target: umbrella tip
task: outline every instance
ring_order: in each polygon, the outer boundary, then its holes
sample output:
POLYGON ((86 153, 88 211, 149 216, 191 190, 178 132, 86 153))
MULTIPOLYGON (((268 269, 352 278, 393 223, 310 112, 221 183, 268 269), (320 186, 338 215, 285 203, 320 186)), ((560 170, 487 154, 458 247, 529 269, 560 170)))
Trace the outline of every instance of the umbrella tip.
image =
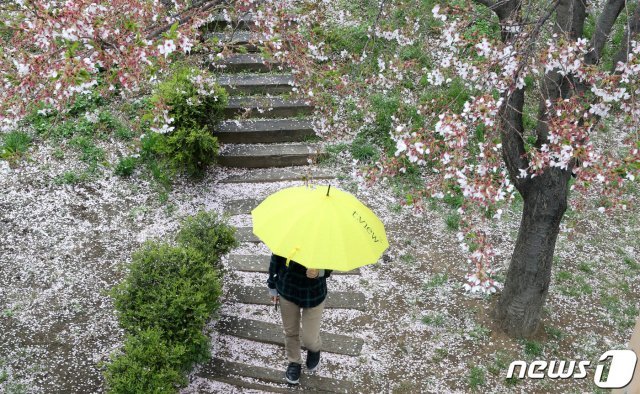
POLYGON ((331 185, 329 185, 328 188, 326 196, 329 196, 329 190, 330 192, 331 185))

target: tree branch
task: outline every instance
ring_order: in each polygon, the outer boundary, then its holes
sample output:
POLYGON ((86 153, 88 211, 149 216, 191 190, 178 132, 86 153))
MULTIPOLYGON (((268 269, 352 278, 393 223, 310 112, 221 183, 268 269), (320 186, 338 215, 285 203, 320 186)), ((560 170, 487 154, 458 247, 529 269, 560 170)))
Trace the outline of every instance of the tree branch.
MULTIPOLYGON (((523 140, 524 129, 523 120, 523 111, 525 94, 524 89, 517 89, 505 96, 505 102, 499 113, 503 157, 511 178, 518 190, 521 191, 525 184, 523 179, 519 177, 521 168, 523 170, 529 167, 523 140)), ((523 69, 532 52, 535 48, 535 44, 542 28, 555 11, 559 4, 560 0, 555 0, 550 6, 548 10, 539 18, 530 34, 526 37, 527 41, 531 44, 526 52, 523 53, 522 58, 515 75, 516 80, 523 69)), ((512 35, 506 39, 516 37, 512 35)))
MULTIPOLYGON (((544 144, 548 143, 549 128, 548 127, 549 113, 550 109, 547 106, 547 100, 553 103, 560 98, 567 98, 575 88, 572 78, 568 75, 564 75, 555 70, 551 70, 544 75, 541 79, 541 89, 542 89, 538 112, 538 120, 536 126, 536 140, 535 145, 538 149, 544 144)), ((571 39, 575 40, 582 35, 582 31, 586 17, 586 10, 584 0, 560 0, 556 12, 556 22, 553 30, 560 35, 567 34, 571 39)))
POLYGON ((603 48, 608 40, 613 26, 626 4, 626 0, 608 0, 598 18, 593 36, 590 43, 592 48, 585 56, 585 64, 594 65, 598 63, 602 55, 603 48))
POLYGON ((520 173, 520 169, 526 169, 529 165, 525 155, 525 150, 523 138, 522 138, 524 130, 522 118, 522 113, 524 105, 524 89, 517 89, 508 96, 499 113, 502 148, 502 155, 511 179, 518 190, 522 192, 522 179, 519 177, 520 173))
POLYGON ((634 12, 631 18, 628 22, 627 27, 625 31, 624 37, 621 43, 621 47, 618 53, 615 57, 613 62, 612 71, 615 71, 616 67, 619 62, 626 63, 628 59, 629 49, 629 45, 632 40, 636 39, 636 37, 640 32, 640 4, 637 4, 634 12))

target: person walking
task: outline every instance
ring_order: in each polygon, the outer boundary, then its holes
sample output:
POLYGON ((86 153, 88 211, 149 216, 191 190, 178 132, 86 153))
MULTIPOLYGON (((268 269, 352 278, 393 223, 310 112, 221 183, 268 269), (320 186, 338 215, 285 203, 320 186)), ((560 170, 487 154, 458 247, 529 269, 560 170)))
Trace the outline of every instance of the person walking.
POLYGON ((267 283, 271 297, 277 308, 279 302, 285 338, 285 351, 289 363, 285 373, 285 379, 290 384, 298 384, 302 368, 301 342, 307 349, 305 366, 309 372, 313 371, 319 366, 321 346, 320 329, 327 291, 326 279, 331 275, 332 270, 316 269, 309 269, 296 262, 272 253, 269 269, 269 275, 267 283))

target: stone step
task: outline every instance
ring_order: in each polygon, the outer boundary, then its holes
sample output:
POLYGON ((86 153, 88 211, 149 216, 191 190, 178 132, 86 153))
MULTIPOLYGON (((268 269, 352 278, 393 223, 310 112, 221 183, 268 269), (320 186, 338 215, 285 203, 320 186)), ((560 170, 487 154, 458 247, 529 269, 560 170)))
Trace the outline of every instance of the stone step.
POLYGON ((302 373, 300 379, 300 383, 297 388, 287 385, 284 376, 284 369, 276 369, 250 365, 234 362, 217 358, 213 358, 202 366, 196 375, 204 379, 215 380, 249 389, 269 391, 278 393, 301 392, 299 391, 311 392, 352 393, 355 387, 352 382, 325 377, 314 374, 302 373), (262 382, 280 384, 279 386, 273 386, 256 382, 256 380, 262 382), (249 381, 242 380, 242 378, 248 379, 249 381))
POLYGON ((228 93, 233 94, 241 93, 254 94, 275 94, 291 92, 295 82, 292 74, 263 74, 238 74, 222 75, 217 78, 217 83, 226 89, 228 93))
MULTIPOLYGON (((355 309, 363 311, 366 309, 366 302, 364 294, 357 292, 337 292, 329 291, 326 300, 325 307, 335 309, 355 309)), ((240 286, 233 286, 230 291, 231 298, 236 302, 247 304, 268 305, 273 305, 270 298, 266 287, 240 286)))
POLYGON ((238 242, 255 243, 259 243, 261 242, 259 238, 253 234, 252 228, 250 227, 237 227, 235 237, 238 242))
POLYGON ((229 120, 221 122, 214 130, 214 134, 221 143, 266 143, 289 142, 301 142, 316 137, 312 121, 308 119, 248 119, 246 120, 229 120))
MULTIPOLYGON (((284 346, 284 337, 282 327, 280 324, 269 323, 256 320, 241 318, 233 316, 222 316, 215 326, 220 333, 260 342, 284 346)), ((322 350, 326 352, 352 356, 359 356, 363 345, 362 339, 339 334, 334 334, 325 332, 321 332, 322 350)))
POLYGON ((258 54, 246 53, 248 54, 236 54, 217 61, 206 61, 205 65, 212 71, 241 72, 266 72, 285 67, 280 63, 269 59, 265 59, 262 55, 258 54))
POLYGON ((302 115, 309 115, 313 113, 315 107, 300 99, 287 99, 279 97, 230 97, 227 106, 224 111, 225 118, 232 118, 242 115, 247 117, 264 118, 279 118, 294 117, 302 115))
POLYGON ((321 157, 322 153, 320 146, 311 144, 280 144, 262 145, 240 144, 225 145, 218 158, 218 163, 223 166, 231 167, 258 168, 283 167, 308 165, 310 160, 313 162, 321 157))
POLYGON ((261 200, 255 199, 245 199, 233 200, 226 204, 224 211, 227 214, 233 216, 233 215, 250 214, 253 209, 261 202, 261 200))
POLYGON ((254 94, 275 94, 291 92, 295 83, 293 75, 289 74, 263 74, 236 74, 220 75, 217 82, 231 94, 241 93, 254 94))
POLYGON ((229 46, 236 47, 242 47, 249 52, 256 52, 259 50, 260 42, 260 36, 250 31, 227 31, 225 32, 210 32, 202 35, 204 41, 213 40, 224 43, 229 46))
MULTIPOLYGON (((227 262, 227 266, 231 269, 246 272, 268 273, 270 259, 270 255, 246 255, 232 254, 228 256, 227 262)), ((333 271, 331 275, 356 275, 360 274, 360 269, 357 269, 345 272, 341 271, 333 271)))
POLYGON ((323 169, 304 167, 296 168, 277 168, 255 169, 250 170, 242 174, 230 176, 221 180, 220 183, 263 183, 292 181, 303 181, 310 180, 314 181, 321 180, 329 180, 337 178, 335 173, 327 169, 323 169))
MULTIPOLYGON (((257 379, 236 374, 232 374, 221 369, 220 371, 216 371, 211 373, 203 372, 196 373, 196 375, 209 381, 216 381, 240 388, 255 390, 259 390, 260 393, 290 393, 299 391, 294 387, 287 387, 283 384, 282 386, 277 386, 273 383, 258 383, 257 379)), ((219 394, 221 391, 210 391, 205 388, 198 387, 198 394, 219 394)), ((248 368, 252 369, 255 367, 237 363, 248 368)), ((231 391, 234 393, 237 391, 231 391)))

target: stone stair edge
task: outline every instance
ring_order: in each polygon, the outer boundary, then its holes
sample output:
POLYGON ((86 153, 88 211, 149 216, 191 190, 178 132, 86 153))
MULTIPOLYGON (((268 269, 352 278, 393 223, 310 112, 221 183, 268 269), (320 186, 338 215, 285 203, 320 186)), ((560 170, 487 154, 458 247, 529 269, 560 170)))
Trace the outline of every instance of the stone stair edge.
POLYGON ((308 173, 301 173, 310 167, 278 167, 262 169, 247 169, 247 171, 241 174, 231 175, 221 180, 220 183, 251 183, 249 184, 260 183, 289 182, 303 182, 308 179, 315 180, 328 180, 338 178, 335 173, 324 170, 314 170, 308 173))
MULTIPOLYGON (((215 328, 220 333, 258 342, 280 346, 284 346, 284 338, 282 334, 282 326, 278 324, 228 315, 223 315, 217 322, 215 328)), ((321 335, 323 344, 323 350, 328 353, 340 354, 350 356, 360 356, 364 342, 363 339, 347 335, 330 333, 325 331, 321 331, 321 335)))
POLYGON ((303 391, 322 392, 349 393, 353 388, 353 383, 349 381, 320 376, 316 374, 301 374, 300 387, 285 386, 279 386, 287 382, 284 379, 284 370, 267 367, 246 364, 214 357, 199 370, 195 375, 207 378, 217 380, 217 377, 227 378, 232 375, 258 380, 265 383, 266 388, 278 393, 282 392, 303 391), (280 385, 278 386, 271 386, 270 384, 280 385))

